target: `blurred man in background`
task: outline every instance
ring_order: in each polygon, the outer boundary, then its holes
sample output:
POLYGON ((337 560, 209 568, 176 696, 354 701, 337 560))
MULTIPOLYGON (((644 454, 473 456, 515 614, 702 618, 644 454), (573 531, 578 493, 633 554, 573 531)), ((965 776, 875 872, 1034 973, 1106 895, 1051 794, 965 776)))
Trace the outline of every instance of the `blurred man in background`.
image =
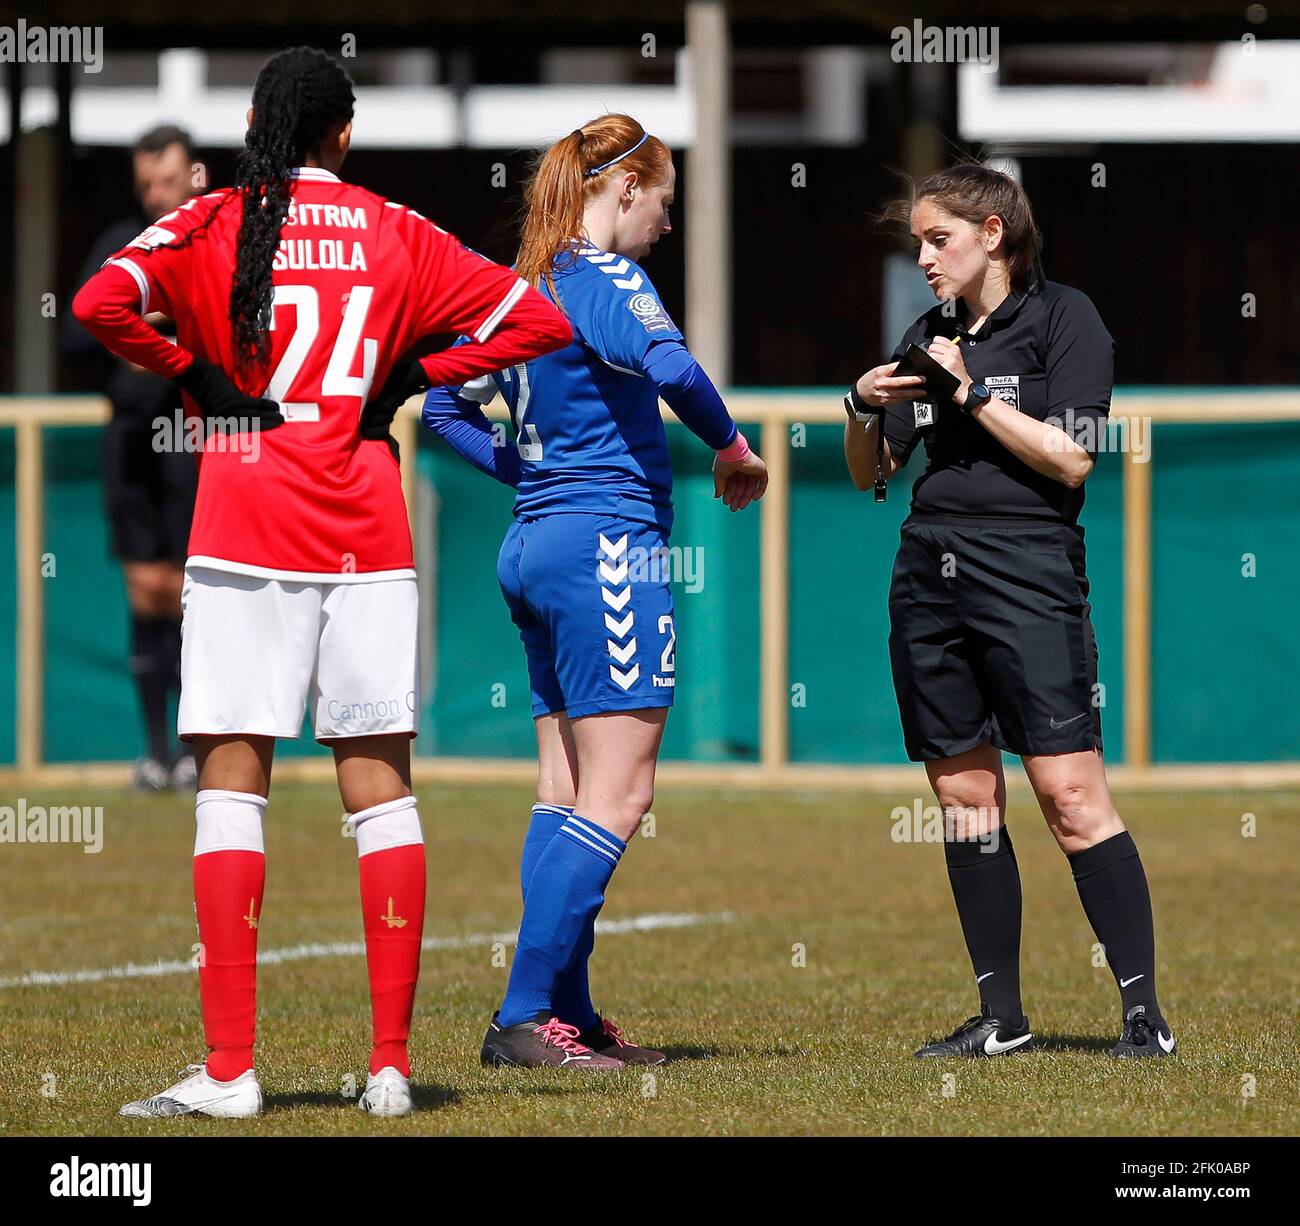
MULTIPOLYGON (((172 751, 170 694, 179 690, 181 586, 197 482, 196 457, 177 446, 155 447, 155 418, 173 418, 181 409, 180 393, 172 382, 108 355, 68 314, 63 340, 64 354, 72 358, 99 352, 105 359, 104 391, 112 403, 112 416, 103 436, 104 489, 113 554, 122 564, 131 617, 130 668, 136 682, 145 727, 147 751, 135 763, 133 782, 143 790, 192 787, 195 780, 193 756, 172 751)), ((161 125, 144 134, 133 148, 134 189, 141 211, 106 228, 92 247, 77 283, 80 287, 108 259, 154 222, 182 205, 206 186, 206 168, 195 160, 189 135, 176 125, 161 125)), ((173 324, 159 313, 145 316, 163 335, 174 335, 173 324)))

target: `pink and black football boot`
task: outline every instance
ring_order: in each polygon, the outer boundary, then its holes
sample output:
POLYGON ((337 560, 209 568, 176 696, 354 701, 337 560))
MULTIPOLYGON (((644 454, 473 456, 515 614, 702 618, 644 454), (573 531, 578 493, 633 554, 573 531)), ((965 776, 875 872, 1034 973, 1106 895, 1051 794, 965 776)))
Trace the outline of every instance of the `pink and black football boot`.
POLYGON ((595 1051, 580 1041, 578 1029, 541 1012, 532 1019, 506 1027, 499 1026, 498 1014, 494 1014, 481 1050, 481 1062, 484 1066, 507 1067, 547 1067, 613 1071, 624 1067, 624 1061, 595 1051))

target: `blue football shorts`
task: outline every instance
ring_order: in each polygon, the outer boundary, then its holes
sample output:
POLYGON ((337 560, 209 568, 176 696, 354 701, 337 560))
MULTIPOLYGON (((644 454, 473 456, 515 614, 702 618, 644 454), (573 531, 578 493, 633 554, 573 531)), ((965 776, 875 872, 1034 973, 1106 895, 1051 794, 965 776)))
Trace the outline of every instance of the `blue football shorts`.
POLYGON ((557 513, 515 520, 505 538, 498 559, 498 581, 525 648, 534 717, 563 711, 572 719, 605 712, 672 706, 675 682, 675 633, 666 536, 659 527, 608 515, 581 513, 557 513))

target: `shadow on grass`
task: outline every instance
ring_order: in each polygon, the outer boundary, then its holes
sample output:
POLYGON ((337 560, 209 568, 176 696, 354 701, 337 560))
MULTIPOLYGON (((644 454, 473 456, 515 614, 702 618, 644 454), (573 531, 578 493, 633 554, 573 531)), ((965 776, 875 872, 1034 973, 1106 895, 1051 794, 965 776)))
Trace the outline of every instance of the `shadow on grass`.
MULTIPOLYGON (((288 1109, 299 1107, 345 1107, 355 1110, 355 1099, 343 1099, 337 1092, 313 1091, 291 1094, 270 1094, 264 1098, 265 1111, 288 1109)), ((453 1087, 436 1085, 413 1085, 411 1090, 415 1110, 431 1110, 458 1104, 462 1099, 460 1092, 453 1087)))
MULTIPOLYGON (((666 1057, 663 1067, 684 1062, 754 1058, 796 1058, 807 1054, 804 1050, 779 1044, 771 1046, 744 1045, 724 1046, 710 1044, 706 1045, 677 1045, 665 1046, 661 1049, 666 1057)), ((556 1094, 568 1091, 547 1084, 534 1085, 522 1080, 511 1088, 511 1092, 539 1094, 556 1094)), ((550 1072, 558 1071, 554 1069, 498 1069, 489 1071, 496 1074, 550 1072)), ((652 1071, 655 1066, 630 1064, 620 1071, 628 1073, 640 1073, 652 1071)), ((579 1071, 579 1075, 585 1080, 590 1074, 579 1071)))
POLYGON ((688 1061, 718 1059, 759 1058, 790 1058, 799 1057, 808 1054, 804 1049, 778 1044, 771 1046, 742 1045, 731 1046, 708 1045, 702 1046, 680 1045, 662 1047, 667 1064, 688 1061))
MULTIPOLYGON (((592 1072, 564 1071, 563 1076, 566 1080, 572 1077, 572 1086, 551 1084, 534 1084, 521 1078, 513 1078, 507 1083, 490 1084, 485 1088, 488 1094, 504 1093, 512 1097, 563 1096, 572 1092, 572 1088, 597 1083, 607 1074, 592 1072)), ((535 1074, 553 1072, 553 1069, 532 1069, 518 1068, 509 1070, 510 1074, 522 1074, 525 1078, 535 1074)))
POLYGON ((1084 1036, 1065 1034, 1049 1034, 1045 1035, 1036 1033, 1034 1039, 1034 1048, 1041 1051, 1066 1053, 1073 1052, 1109 1052, 1115 1043, 1115 1039, 1096 1036, 1084 1036))
POLYGON ((729 1053, 724 1053, 723 1049, 715 1045, 698 1046, 694 1045, 674 1045, 661 1048, 666 1058, 665 1063, 670 1064, 679 1062, 714 1059, 729 1053))

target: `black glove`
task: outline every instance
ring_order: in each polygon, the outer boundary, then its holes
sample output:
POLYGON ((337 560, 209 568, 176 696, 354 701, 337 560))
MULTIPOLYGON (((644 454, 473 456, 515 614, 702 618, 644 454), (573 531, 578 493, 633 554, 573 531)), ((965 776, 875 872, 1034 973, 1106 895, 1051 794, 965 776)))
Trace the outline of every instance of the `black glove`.
POLYGON ((380 392, 364 405, 360 422, 360 434, 363 439, 388 440, 396 458, 396 444, 390 435, 390 427, 400 406, 411 397, 428 390, 430 382, 418 360, 395 364, 380 392))
POLYGON ((242 392, 219 367, 196 356, 189 367, 173 380, 198 406, 206 423, 221 428, 234 419, 236 433, 272 429, 285 423, 277 402, 268 399, 251 397, 242 392))

